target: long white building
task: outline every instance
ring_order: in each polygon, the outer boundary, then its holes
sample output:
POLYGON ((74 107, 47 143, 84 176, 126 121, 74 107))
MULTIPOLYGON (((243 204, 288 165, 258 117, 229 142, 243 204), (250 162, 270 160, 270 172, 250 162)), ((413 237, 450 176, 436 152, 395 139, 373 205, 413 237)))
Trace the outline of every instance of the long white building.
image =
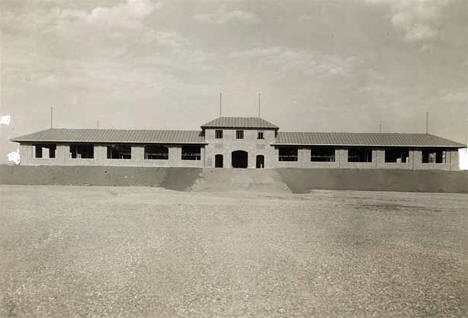
POLYGON ((459 170, 458 149, 467 146, 453 141, 429 134, 383 133, 331 133, 309 132, 281 132, 279 127, 268 121, 257 117, 219 117, 202 125, 200 130, 126 130, 104 129, 49 129, 14 138, 11 140, 20 143, 21 165, 81 165, 180 167, 221 168, 276 168, 280 167, 321 168, 437 169, 448 170, 459 170))

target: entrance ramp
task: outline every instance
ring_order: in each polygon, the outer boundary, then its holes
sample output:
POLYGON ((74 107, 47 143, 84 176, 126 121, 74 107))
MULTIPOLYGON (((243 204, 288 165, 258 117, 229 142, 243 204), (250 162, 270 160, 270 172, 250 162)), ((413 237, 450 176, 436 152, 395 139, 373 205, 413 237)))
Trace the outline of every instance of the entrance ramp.
POLYGON ((287 185, 283 181, 281 177, 277 171, 273 169, 206 169, 208 168, 202 170, 199 177, 192 186, 190 190, 197 192, 248 192, 271 193, 291 193, 291 191, 287 185))

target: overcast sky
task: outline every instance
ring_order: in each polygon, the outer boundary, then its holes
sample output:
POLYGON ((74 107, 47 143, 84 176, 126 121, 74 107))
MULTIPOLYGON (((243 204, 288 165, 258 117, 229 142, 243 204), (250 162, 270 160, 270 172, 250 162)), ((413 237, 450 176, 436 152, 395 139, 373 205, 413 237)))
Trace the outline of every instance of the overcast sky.
POLYGON ((219 92, 223 91, 223 116, 255 116, 257 112, 257 93, 262 93, 262 117, 278 125, 282 131, 330 131, 377 132, 382 120, 384 132, 425 132, 425 112, 430 111, 430 132, 456 141, 467 142, 468 60, 468 15, 467 0, 264 0, 260 1, 224 0, 102 0, 0 0, 1 54, 1 115, 11 115, 11 123, 0 127, 0 144, 3 162, 7 153, 16 149, 16 144, 7 142, 8 138, 50 127, 49 110, 55 106, 55 127, 95 128, 99 119, 101 128, 194 129, 218 115, 219 92))

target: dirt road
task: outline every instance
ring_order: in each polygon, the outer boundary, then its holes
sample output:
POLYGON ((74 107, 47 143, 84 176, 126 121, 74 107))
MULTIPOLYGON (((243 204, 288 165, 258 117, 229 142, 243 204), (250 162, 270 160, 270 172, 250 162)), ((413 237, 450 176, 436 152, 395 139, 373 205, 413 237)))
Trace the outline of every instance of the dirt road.
POLYGON ((0 317, 42 316, 65 317, 77 316, 142 317, 215 317, 434 316, 455 317, 463 315, 465 309, 464 268, 466 264, 466 194, 448 194, 333 191, 316 191, 309 194, 208 193, 178 192, 156 188, 130 187, 0 186, 0 317))

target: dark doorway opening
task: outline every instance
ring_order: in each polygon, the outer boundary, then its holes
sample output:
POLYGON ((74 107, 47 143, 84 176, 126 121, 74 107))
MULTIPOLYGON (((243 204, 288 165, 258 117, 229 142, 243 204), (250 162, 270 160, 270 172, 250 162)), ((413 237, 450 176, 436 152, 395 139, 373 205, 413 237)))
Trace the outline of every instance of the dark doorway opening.
POLYGON ((223 155, 219 154, 215 155, 215 168, 223 168, 223 155))
POLYGON ((256 158, 256 168, 264 168, 264 156, 262 155, 257 155, 256 158))
POLYGON ((248 166, 248 152, 239 150, 237 151, 232 152, 232 167, 235 168, 247 168, 248 166))

